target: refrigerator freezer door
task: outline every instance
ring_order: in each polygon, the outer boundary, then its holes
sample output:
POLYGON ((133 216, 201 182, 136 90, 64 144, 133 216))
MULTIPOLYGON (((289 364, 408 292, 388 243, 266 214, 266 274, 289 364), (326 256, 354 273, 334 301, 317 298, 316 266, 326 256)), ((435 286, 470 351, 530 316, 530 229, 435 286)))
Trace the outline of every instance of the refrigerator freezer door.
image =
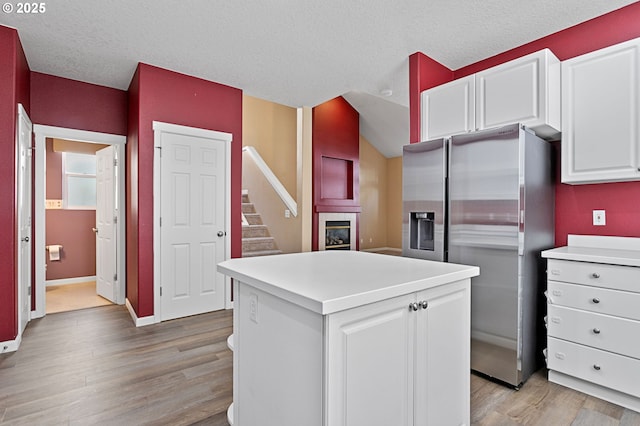
POLYGON ((521 383, 518 363, 519 321, 519 240, 520 210, 520 186, 522 179, 520 164, 520 129, 517 125, 452 137, 450 152, 449 193, 449 262, 480 266, 480 275, 472 280, 471 304, 472 344, 471 368, 475 370, 516 386, 521 383))
POLYGON ((447 141, 442 139, 403 146, 403 252, 404 256, 440 261, 446 260, 445 210, 446 206, 445 189, 445 182, 447 157, 447 141))

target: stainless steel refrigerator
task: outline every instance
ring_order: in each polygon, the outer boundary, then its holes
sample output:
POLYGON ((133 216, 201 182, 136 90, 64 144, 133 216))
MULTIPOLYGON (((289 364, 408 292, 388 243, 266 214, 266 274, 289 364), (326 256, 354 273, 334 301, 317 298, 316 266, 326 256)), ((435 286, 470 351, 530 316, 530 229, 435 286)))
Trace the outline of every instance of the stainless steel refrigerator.
POLYGON ((404 146, 403 155, 403 256, 480 266, 480 275, 472 279, 471 302, 471 369, 518 388, 542 364, 542 350, 544 346, 543 293, 545 284, 544 267, 540 257, 540 251, 554 246, 554 190, 552 146, 524 127, 517 124, 404 146))

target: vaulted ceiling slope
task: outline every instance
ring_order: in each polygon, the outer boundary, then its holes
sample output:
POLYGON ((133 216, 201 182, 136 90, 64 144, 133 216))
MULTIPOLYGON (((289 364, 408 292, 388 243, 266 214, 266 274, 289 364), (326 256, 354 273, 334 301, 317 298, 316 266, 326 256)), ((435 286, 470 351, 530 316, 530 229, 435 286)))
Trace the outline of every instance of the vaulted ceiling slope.
POLYGON ((13 11, 0 13, 0 24, 18 29, 30 67, 36 71, 126 90, 137 64, 143 62, 239 88, 249 95, 290 106, 313 106, 343 94, 362 113, 364 126, 370 126, 370 134, 362 133, 385 155, 397 155, 397 147, 408 142, 408 55, 420 51, 453 70, 632 3, 628 0, 528 0, 465 0, 294 0, 196 0, 186 1, 164 0, 59 0, 45 3, 45 12, 36 14, 17 13, 18 2, 10 1, 13 11), (380 101, 381 92, 392 90, 391 95, 380 101), (404 122, 390 120, 404 114, 404 122))

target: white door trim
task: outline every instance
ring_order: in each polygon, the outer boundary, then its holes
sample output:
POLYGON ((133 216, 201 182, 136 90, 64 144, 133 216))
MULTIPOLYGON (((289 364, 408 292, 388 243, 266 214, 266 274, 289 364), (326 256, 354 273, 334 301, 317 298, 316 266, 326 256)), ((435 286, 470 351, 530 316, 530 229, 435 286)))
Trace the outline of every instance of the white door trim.
MULTIPOLYGON (((161 274, 160 259, 161 246, 160 229, 160 219, 161 205, 160 200, 161 182, 160 159, 161 145, 161 133, 166 132, 225 141, 225 168, 225 230, 227 234, 225 241, 225 260, 230 258, 231 248, 231 152, 232 135, 228 133, 203 129, 155 121, 153 121, 154 138, 153 191, 154 199, 153 212, 154 222, 153 220, 154 280, 154 323, 161 322, 160 278, 161 274)), ((225 277, 225 308, 229 309, 231 305, 231 293, 230 289, 231 281, 229 277, 225 277)))
POLYGON ((46 262, 45 257, 45 200, 46 178, 46 138, 56 138, 82 142, 115 145, 117 150, 121 171, 118 175, 119 198, 118 203, 120 207, 117 212, 118 220, 118 247, 117 272, 119 280, 117 299, 117 304, 124 304, 126 287, 126 248, 125 244, 126 226, 125 201, 125 178, 124 167, 126 136, 35 124, 33 130, 35 137, 35 198, 35 219, 34 224, 36 309, 32 313, 32 318, 39 318, 45 315, 46 290, 45 269, 46 262))

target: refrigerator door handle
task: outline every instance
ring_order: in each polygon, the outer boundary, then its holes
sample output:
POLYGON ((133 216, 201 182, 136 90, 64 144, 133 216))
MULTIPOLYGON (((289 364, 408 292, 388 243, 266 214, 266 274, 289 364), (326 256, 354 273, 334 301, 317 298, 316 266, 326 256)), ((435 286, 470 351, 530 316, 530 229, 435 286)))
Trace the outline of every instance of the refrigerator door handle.
POLYGON ((525 193, 524 184, 520 184, 519 200, 518 237, 518 253, 520 256, 524 255, 524 239, 525 225, 524 221, 525 217, 525 193))

